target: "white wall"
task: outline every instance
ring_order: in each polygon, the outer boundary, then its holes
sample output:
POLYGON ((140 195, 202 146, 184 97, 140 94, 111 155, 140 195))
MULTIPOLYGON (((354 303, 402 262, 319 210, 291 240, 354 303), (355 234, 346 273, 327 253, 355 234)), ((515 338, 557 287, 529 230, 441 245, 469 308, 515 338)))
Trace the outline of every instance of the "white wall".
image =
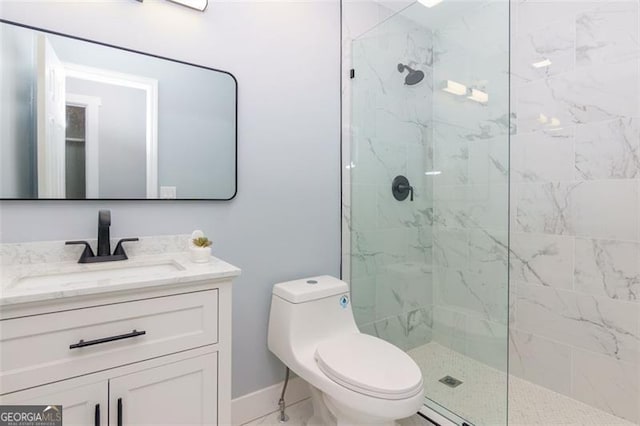
POLYGON ((124 1, 78 2, 3 0, 0 4, 2 18, 231 71, 239 79, 239 195, 231 202, 87 202, 58 201, 2 202, 0 209, 0 241, 7 242, 87 238, 96 235, 96 211, 103 207, 112 209, 112 236, 133 236, 184 233, 199 227, 214 237, 214 254, 244 269, 234 288, 234 356, 233 361, 234 397, 275 383, 283 378, 283 367, 266 349, 266 336, 271 286, 278 281, 322 273, 338 275, 340 254, 339 109, 339 6, 337 1, 307 2, 212 2, 204 15, 164 1, 124 1))

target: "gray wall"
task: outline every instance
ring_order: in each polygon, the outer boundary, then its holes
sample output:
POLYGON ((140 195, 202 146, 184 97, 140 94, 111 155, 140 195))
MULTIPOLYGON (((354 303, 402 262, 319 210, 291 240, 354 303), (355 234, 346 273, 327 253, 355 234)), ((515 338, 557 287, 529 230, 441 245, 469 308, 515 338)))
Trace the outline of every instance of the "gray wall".
POLYGON ((104 1, 97 3, 26 2, 4 0, 0 13, 3 18, 232 71, 239 80, 239 194, 232 202, 196 202, 162 201, 132 202, 57 201, 3 202, 0 207, 0 240, 6 242, 86 238, 95 236, 97 209, 112 209, 113 237, 185 233, 199 227, 212 236, 214 254, 243 268, 243 275, 234 283, 233 394, 239 396, 275 383, 283 378, 283 366, 267 351, 266 338, 271 286, 279 281, 317 274, 339 274, 340 245, 339 118, 339 7, 337 1, 317 2, 212 2, 204 15, 167 2, 104 1))
POLYGON ((35 88, 36 84, 35 67, 35 37, 24 37, 24 33, 11 28, 0 27, 0 194, 6 197, 23 198, 29 198, 35 195, 36 174, 35 151, 34 143, 35 139, 35 88))
POLYGON ((99 111, 99 142, 98 146, 99 168, 99 194, 101 198, 146 198, 146 94, 143 90, 71 78, 67 78, 66 92, 70 93, 101 98, 101 105, 99 111))

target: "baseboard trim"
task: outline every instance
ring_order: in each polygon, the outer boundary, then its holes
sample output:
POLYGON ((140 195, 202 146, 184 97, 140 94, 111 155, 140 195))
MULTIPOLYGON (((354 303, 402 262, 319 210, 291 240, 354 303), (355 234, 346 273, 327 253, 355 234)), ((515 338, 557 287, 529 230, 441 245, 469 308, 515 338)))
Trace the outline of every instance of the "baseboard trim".
MULTIPOLYGON (((239 426, 267 415, 278 410, 278 404, 284 381, 280 383, 267 387, 243 396, 233 399, 231 404, 232 414, 232 425, 239 426)), ((309 387, 305 381, 298 377, 294 377, 289 381, 286 392, 285 398, 287 406, 294 404, 310 397, 309 387)))

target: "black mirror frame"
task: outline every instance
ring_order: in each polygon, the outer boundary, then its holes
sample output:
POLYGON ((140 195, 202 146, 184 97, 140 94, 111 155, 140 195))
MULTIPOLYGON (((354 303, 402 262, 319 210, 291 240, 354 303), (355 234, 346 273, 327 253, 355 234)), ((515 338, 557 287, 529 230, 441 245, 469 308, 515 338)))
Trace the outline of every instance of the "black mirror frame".
POLYGON ((133 53, 195 67, 211 71, 219 72, 228 75, 232 78, 235 85, 235 164, 234 191, 230 198, 178 198, 172 199, 152 198, 8 198, 0 197, 0 201, 95 201, 158 201, 162 202, 171 201, 229 201, 234 199, 238 192, 238 79, 230 72, 223 70, 187 62, 149 53, 143 52, 128 48, 71 35, 42 28, 40 28, 0 18, 0 23, 12 25, 23 28, 90 43, 106 47, 113 48, 133 53))

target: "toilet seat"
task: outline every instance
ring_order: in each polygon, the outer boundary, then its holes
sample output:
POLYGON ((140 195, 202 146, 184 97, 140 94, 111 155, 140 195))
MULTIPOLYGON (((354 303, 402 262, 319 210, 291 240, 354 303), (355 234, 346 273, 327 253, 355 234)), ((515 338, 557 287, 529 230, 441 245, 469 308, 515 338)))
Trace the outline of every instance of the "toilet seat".
POLYGON ((383 399, 396 400, 410 398, 423 391, 423 383, 421 371, 413 360, 404 352, 395 346, 381 339, 364 334, 359 333, 346 335, 320 343, 316 349, 315 360, 320 370, 333 381, 349 389, 362 394, 383 399))

